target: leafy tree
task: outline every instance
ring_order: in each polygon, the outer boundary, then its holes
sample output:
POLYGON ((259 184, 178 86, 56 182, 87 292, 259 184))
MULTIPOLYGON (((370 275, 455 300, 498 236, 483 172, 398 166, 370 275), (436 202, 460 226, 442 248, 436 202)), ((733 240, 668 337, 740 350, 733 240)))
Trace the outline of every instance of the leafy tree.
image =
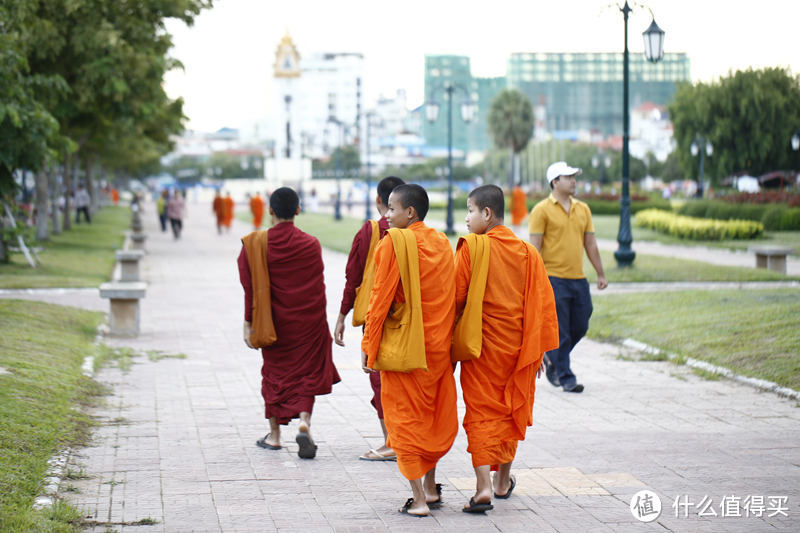
POLYGON ((497 146, 508 150, 510 157, 509 188, 519 178, 513 170, 518 167, 518 155, 527 145, 533 133, 534 120, 532 106, 526 95, 515 89, 505 89, 496 95, 490 107, 488 117, 488 124, 490 132, 497 146))
POLYGON ((314 160, 312 165, 314 171, 322 170, 333 171, 337 168, 346 174, 350 174, 361 169, 361 164, 359 152, 356 146, 348 145, 335 148, 327 160, 314 160))
POLYGON ((714 149, 713 156, 705 159, 705 171, 715 185, 722 178, 738 171, 759 175, 772 170, 791 167, 793 156, 789 140, 800 123, 800 78, 781 68, 768 68, 761 70, 738 71, 710 84, 699 83, 694 85, 684 84, 678 88, 669 109, 674 128, 680 167, 686 176, 697 177, 699 169, 698 158, 691 155, 690 146, 697 136, 703 136, 712 142, 714 149))

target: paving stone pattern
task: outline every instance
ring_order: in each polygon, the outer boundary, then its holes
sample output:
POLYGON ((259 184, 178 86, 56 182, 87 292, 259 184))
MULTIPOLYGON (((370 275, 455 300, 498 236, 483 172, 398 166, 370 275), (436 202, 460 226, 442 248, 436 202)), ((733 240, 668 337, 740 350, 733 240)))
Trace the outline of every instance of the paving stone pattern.
MULTIPOLYGON (((94 413, 101 422, 90 447, 73 452, 69 467, 90 477, 63 482, 79 490, 61 494, 83 511, 92 531, 148 532, 379 531, 709 531, 800 531, 800 410, 795 403, 726 381, 705 381, 683 368, 664 362, 637 362, 619 358, 622 348, 585 340, 575 349, 574 370, 586 387, 584 394, 567 394, 539 379, 532 427, 519 449, 513 470, 519 484, 509 500, 494 500, 495 509, 482 516, 460 512, 474 490, 474 476, 463 430, 438 467, 445 505, 422 520, 397 513, 411 490, 393 462, 360 462, 359 455, 382 441, 367 377, 360 369, 360 330, 347 326, 344 349, 334 345, 334 359, 343 379, 330 395, 317 398, 311 427, 320 451, 314 461, 297 458, 296 421, 283 429, 281 451, 258 449, 254 441, 267 432, 260 392, 260 355, 242 343, 242 296, 235 260, 247 226, 236 221, 230 234, 216 235, 210 206, 190 204, 182 241, 159 231, 152 205, 145 214, 148 254, 142 262, 142 275, 149 285, 142 307, 142 334, 135 340, 105 340, 111 345, 186 355, 185 359, 138 357, 131 369, 106 368, 97 378, 114 389, 105 406, 94 413), (645 524, 635 519, 629 508, 632 496, 644 488, 659 495, 664 509, 656 522, 645 524), (722 497, 744 498, 764 496, 765 510, 760 516, 720 517, 722 497), (769 496, 787 497, 783 512, 769 518, 769 496), (696 506, 706 496, 712 499, 716 517, 701 517, 696 506), (692 500, 686 517, 676 517, 672 504, 679 497, 692 500)), ((329 322, 334 323, 343 286, 345 255, 325 251, 329 322)))

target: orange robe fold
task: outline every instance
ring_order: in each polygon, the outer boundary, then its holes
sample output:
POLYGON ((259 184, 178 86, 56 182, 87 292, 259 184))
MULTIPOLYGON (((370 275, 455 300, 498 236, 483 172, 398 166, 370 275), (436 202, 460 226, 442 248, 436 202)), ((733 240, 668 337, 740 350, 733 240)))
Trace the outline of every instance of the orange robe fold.
POLYGON ((226 196, 223 200, 223 222, 226 227, 230 228, 231 226, 234 214, 234 201, 230 196, 226 196))
POLYGON ((523 190, 519 186, 515 186, 512 191, 511 202, 511 209, 512 225, 520 225, 528 213, 526 202, 527 198, 523 190))
MULTIPOLYGON (((543 353, 558 346, 558 327, 553 293, 540 256, 531 245, 521 240, 507 227, 500 225, 489 231, 491 253, 482 309, 482 345, 480 358, 462 362, 460 377, 466 409, 463 425, 468 436, 468 450, 472 455, 473 466, 505 464, 512 461, 516 453, 517 441, 524 440, 527 427, 531 425, 535 388, 536 373, 542 361, 543 353)), ((456 309, 459 314, 465 306, 471 271, 469 249, 465 242, 455 253, 456 309)))
MULTIPOLYGON (((409 226, 417 238, 422 315, 427 366, 427 371, 419 369, 408 373, 381 371, 382 402, 388 435, 387 445, 396 451, 399 470, 409 480, 419 479, 435 466, 439 459, 445 455, 454 442, 458 429, 455 382, 450 357, 450 350, 455 312, 455 291, 452 249, 446 236, 419 221, 409 226)), ((403 291, 392 239, 382 239, 375 251, 375 278, 366 319, 362 348, 368 357, 368 366, 373 367, 377 356, 385 320, 393 304, 403 302, 403 291)))

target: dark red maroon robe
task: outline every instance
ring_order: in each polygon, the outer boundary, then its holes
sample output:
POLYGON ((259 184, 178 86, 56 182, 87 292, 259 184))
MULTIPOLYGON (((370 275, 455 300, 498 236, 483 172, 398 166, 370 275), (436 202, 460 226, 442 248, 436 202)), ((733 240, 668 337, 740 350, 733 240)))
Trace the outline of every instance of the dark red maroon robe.
MULTIPOLYGON (((262 349, 262 394, 265 404, 265 418, 277 417, 280 424, 286 424, 302 412, 312 412, 315 396, 331 393, 332 385, 341 380, 333 362, 331 348, 332 339, 327 321, 325 289, 321 248, 317 239, 296 228, 292 222, 283 222, 268 230, 267 259, 271 288, 273 320, 278 340, 270 346, 262 349)), ((243 246, 238 261, 240 278, 245 294, 245 321, 251 321, 252 284, 246 251, 243 246)))
MULTIPOLYGON (((366 266, 366 261, 372 236, 372 222, 366 221, 355 235, 348 258, 345 273, 346 280, 340 310, 341 314, 346 316, 353 307, 355 300, 355 290, 361 284, 366 266)), ((373 396, 371 403, 377 412, 378 417, 381 421, 384 417, 381 399, 381 389, 380 372, 369 373, 370 384, 373 391, 373 396)), ((385 236, 389 228, 388 220, 383 216, 378 220, 379 238, 381 239, 385 236)))

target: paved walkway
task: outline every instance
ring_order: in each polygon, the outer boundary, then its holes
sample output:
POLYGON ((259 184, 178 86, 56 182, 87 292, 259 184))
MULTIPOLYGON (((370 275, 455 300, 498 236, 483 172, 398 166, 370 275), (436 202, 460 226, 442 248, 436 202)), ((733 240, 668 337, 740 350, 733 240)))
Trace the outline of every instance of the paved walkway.
MULTIPOLYGON (((217 235, 206 206, 190 205, 184 239, 177 241, 158 231, 152 209, 145 216, 148 252, 141 269, 150 286, 142 306, 142 335, 134 340, 107 340, 110 344, 171 354, 185 354, 185 358, 138 358, 130 370, 104 369, 97 378, 114 389, 105 406, 95 412, 100 423, 90 447, 74 452, 69 467, 87 474, 89 479, 63 481, 62 493, 96 524, 92 531, 148 532, 217 531, 577 531, 797 531, 800 527, 800 411, 795 403, 730 382, 702 380, 682 367, 662 362, 634 362, 619 358, 622 348, 584 340, 576 350, 573 367, 587 388, 583 395, 566 394, 539 380, 533 424, 513 466, 519 484, 510 500, 495 500, 495 509, 484 516, 463 514, 460 509, 474 491, 474 479, 463 430, 438 469, 445 505, 424 520, 403 516, 395 511, 411 493, 395 464, 358 461, 359 454, 381 443, 379 427, 371 405, 368 378, 359 370, 359 330, 347 328, 345 348, 334 346, 334 359, 343 379, 329 396, 318 397, 312 426, 320 451, 313 462, 296 457, 295 422, 283 434, 283 450, 267 452, 253 443, 267 432, 260 391, 260 356, 241 342, 243 300, 235 265, 240 237, 249 229, 237 221, 230 235, 217 235), (656 525, 637 522, 629 508, 632 496, 644 488, 658 494, 664 507, 656 525), (743 505, 746 498, 755 501, 750 512, 733 504, 723 519, 723 500, 743 505), (676 498, 689 504, 679 508, 679 517, 672 506, 676 498), (704 497, 714 503, 704 509, 704 497)), ((343 284, 345 255, 325 251, 329 320, 334 323, 343 284)))

